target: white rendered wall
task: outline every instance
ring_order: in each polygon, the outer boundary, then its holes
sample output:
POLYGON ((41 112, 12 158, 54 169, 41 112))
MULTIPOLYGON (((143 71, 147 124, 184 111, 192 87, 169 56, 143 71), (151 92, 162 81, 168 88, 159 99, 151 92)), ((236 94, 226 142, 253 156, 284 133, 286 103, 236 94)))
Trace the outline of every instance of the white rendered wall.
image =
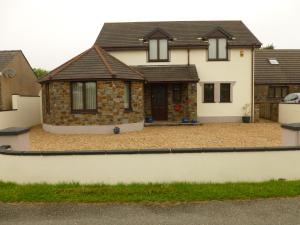
POLYGON ((278 118, 279 123, 285 124, 292 123, 300 123, 300 104, 279 104, 279 120, 278 118))
POLYGON ((68 182, 93 183, 104 183, 111 184, 140 182, 138 183, 159 182, 254 182, 265 181, 273 179, 282 179, 293 180, 300 179, 300 151, 279 151, 277 152, 249 152, 209 153, 155 154, 103 155, 35 156, 13 156, 0 154, 0 180, 21 183, 28 183, 45 182, 49 183, 68 182))
POLYGON ((40 99, 40 97, 26 97, 17 95, 13 95, 12 98, 12 105, 14 110, 10 111, 0 111, 0 129, 2 129, 10 127, 31 127, 37 125, 41 123, 40 99))
MULTIPOLYGON (((251 49, 230 49, 229 52, 229 61, 207 61, 207 50, 203 49, 192 49, 190 52, 190 65, 195 63, 200 81, 198 85, 198 100, 197 109, 198 117, 239 117, 243 116, 243 111, 242 109, 245 104, 251 104, 251 72, 252 54, 251 49), (223 82, 233 82, 232 95, 232 103, 202 103, 202 88, 200 83, 205 82, 223 82), (243 57, 239 54, 243 51, 243 57)), ((147 51, 143 50, 136 50, 134 51, 112 51, 109 53, 129 65, 154 65, 187 64, 188 58, 187 50, 170 50, 170 62, 147 62, 147 51)))

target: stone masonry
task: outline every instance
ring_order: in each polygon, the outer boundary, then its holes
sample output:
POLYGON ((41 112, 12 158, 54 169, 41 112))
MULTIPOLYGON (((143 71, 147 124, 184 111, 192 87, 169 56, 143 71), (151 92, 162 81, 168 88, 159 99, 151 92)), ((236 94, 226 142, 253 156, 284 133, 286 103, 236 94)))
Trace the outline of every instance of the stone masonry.
POLYGON ((84 114, 76 114, 71 112, 71 93, 70 82, 50 82, 49 90, 50 102, 50 114, 46 113, 45 100, 45 85, 42 86, 43 94, 43 122, 47 124, 56 125, 113 125, 140 122, 144 120, 143 82, 131 82, 131 99, 132 111, 128 111, 124 110, 124 102, 123 98, 124 94, 124 82, 120 80, 114 81, 97 81, 97 113, 91 114, 88 113, 84 114))
MULTIPOLYGON (((175 103, 173 103, 173 91, 172 84, 167 84, 168 102, 168 121, 180 121, 185 117, 189 119, 189 120, 196 119, 197 117, 197 88, 195 83, 187 83, 189 84, 184 83, 183 85, 182 83, 182 102, 180 103, 181 107, 180 111, 175 110, 175 103)), ((147 84, 149 85, 145 85, 145 94, 144 92, 145 100, 145 116, 151 116, 151 84, 147 84)))

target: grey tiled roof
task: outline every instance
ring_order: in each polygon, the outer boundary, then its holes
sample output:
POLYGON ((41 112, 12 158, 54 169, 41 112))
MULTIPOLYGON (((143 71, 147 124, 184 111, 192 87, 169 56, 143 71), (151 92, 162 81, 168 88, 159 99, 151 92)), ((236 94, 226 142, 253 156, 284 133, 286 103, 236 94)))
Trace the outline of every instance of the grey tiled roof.
POLYGON ((132 66, 134 69, 138 71, 144 75, 146 81, 151 82, 196 82, 199 80, 197 72, 195 65, 164 65, 162 66, 132 66))
POLYGON ((96 45, 89 49, 65 63, 59 67, 53 70, 47 75, 39 80, 39 82, 42 82, 50 80, 74 80, 97 79, 117 79, 140 80, 144 80, 143 76, 138 72, 128 66, 106 52, 103 49, 96 45))
POLYGON ((7 51, 0 51, 0 71, 2 71, 6 66, 10 61, 11 63, 11 61, 17 53, 22 52, 19 50, 9 50, 7 51))
POLYGON ((272 84, 299 83, 300 85, 300 50, 256 50, 255 53, 255 64, 254 68, 255 82, 257 84, 272 84), (280 63, 277 65, 273 65, 269 63, 269 59, 276 59, 280 63))
POLYGON ((147 45, 138 39, 143 38, 152 31, 158 28, 163 30, 171 35, 175 39, 170 44, 171 47, 179 47, 192 46, 196 47, 207 46, 207 42, 197 39, 204 36, 211 31, 217 28, 220 28, 232 35, 235 39, 229 42, 229 46, 260 46, 261 44, 259 41, 245 25, 242 21, 166 21, 162 22, 135 22, 113 23, 105 23, 95 43, 100 45, 104 48, 124 48, 128 47, 133 48, 142 48, 147 45))

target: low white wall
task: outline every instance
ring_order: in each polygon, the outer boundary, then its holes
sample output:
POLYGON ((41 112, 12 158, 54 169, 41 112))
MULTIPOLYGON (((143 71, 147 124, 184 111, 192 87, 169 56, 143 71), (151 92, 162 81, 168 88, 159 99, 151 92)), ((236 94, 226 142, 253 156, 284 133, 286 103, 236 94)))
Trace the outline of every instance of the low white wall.
POLYGON ((282 129, 282 146, 300 146, 300 132, 298 131, 288 129, 284 128, 280 128, 282 129))
POLYGON ((12 95, 12 105, 14 110, 10 111, 0 111, 0 129, 3 129, 9 127, 29 127, 40 124, 41 122, 40 101, 40 97, 29 97, 16 95, 12 95))
POLYGON ((292 123, 300 123, 300 104, 279 104, 279 123, 285 124, 292 123))
POLYGON ((47 156, 13 156, 0 154, 0 180, 21 183, 44 182, 52 183, 63 182, 100 183, 114 184, 120 182, 124 183, 141 182, 227 182, 250 181, 262 181, 283 178, 289 180, 296 179, 300 179, 300 151, 282 151, 278 152, 245 152, 215 153, 149 154, 105 155, 47 156))

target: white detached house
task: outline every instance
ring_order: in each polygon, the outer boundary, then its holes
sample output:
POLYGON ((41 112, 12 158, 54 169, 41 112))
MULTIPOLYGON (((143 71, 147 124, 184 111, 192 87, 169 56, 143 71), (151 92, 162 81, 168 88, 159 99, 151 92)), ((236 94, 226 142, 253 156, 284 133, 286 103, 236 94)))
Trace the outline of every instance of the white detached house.
POLYGON ((145 84, 145 115, 153 116, 157 120, 169 120, 174 117, 174 106, 170 103, 176 103, 176 95, 180 96, 180 92, 185 88, 180 85, 189 81, 187 71, 189 67, 195 67, 195 72, 199 79, 191 81, 197 84, 197 119, 201 122, 239 122, 244 113, 242 108, 248 103, 253 116, 253 64, 254 50, 260 47, 261 43, 241 21, 182 21, 180 22, 140 22, 118 23, 105 23, 95 43, 112 55, 128 65, 136 69, 147 77, 156 78, 145 84), (149 103, 147 103, 147 95, 149 95, 149 103), (150 86, 148 91, 146 85, 150 86))

